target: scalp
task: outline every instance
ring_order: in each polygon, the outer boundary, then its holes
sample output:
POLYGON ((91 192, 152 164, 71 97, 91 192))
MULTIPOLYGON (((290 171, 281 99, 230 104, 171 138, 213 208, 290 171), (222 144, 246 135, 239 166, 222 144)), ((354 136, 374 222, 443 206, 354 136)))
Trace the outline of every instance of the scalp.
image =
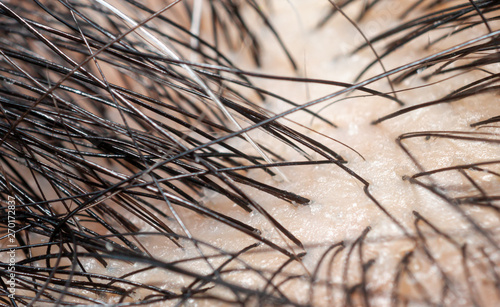
MULTIPOLYGON (((500 110, 494 99, 498 88, 498 4, 494 1, 388 1, 290 2, 216 1, 203 3, 198 28, 197 2, 180 1, 165 9, 155 2, 143 5, 132 0, 115 3, 74 1, 1 4, 1 126, 2 132, 0 186, 3 198, 16 197, 16 256, 17 296, 8 298, 7 286, 1 298, 4 304, 110 304, 267 305, 399 305, 494 306, 498 299, 498 137, 496 124, 500 110)), ((4 254, 2 279, 8 281, 8 257, 4 254)), ((7 209, 2 214, 2 226, 8 228, 7 209)))

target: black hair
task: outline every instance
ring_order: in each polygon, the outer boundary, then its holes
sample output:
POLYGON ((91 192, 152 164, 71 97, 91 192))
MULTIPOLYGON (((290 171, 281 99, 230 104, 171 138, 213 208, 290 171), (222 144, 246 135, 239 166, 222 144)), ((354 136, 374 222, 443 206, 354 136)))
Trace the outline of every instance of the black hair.
MULTIPOLYGON (((425 0, 410 2, 400 16, 401 23, 367 40, 351 53, 373 53, 374 60, 363 69, 352 83, 299 77, 281 76, 240 69, 227 54, 242 44, 255 65, 261 65, 261 41, 247 10, 269 31, 292 69, 300 69, 262 4, 254 0, 218 0, 203 2, 205 34, 196 30, 197 1, 172 1, 161 8, 134 0, 124 0, 115 7, 105 1, 62 0, 56 1, 0 1, 0 188, 2 200, 1 222, 4 243, 1 254, 16 253, 16 263, 0 262, 0 305, 5 306, 43 306, 109 304, 120 306, 206 301, 240 305, 314 305, 317 292, 341 305, 376 305, 377 294, 368 279, 377 261, 364 253, 371 229, 370 225, 355 238, 326 244, 312 273, 297 273, 286 269, 292 263, 300 263, 310 248, 247 192, 248 188, 298 206, 314 206, 307 197, 248 176, 249 170, 260 170, 276 181, 287 179, 281 172, 284 167, 328 164, 340 169, 358 183, 368 199, 400 230, 399 238, 378 238, 373 240, 412 242, 391 269, 390 301, 392 305, 454 305, 462 298, 465 305, 479 305, 491 298, 477 287, 500 289, 500 278, 497 271, 498 242, 495 226, 484 227, 468 209, 479 208, 486 214, 498 215, 498 159, 472 161, 443 168, 426 169, 408 140, 449 140, 498 146, 500 140, 495 130, 500 114, 488 114, 457 131, 408 131, 394 140, 419 171, 401 178, 410 184, 424 188, 456 211, 470 226, 479 243, 471 246, 457 233, 446 232, 416 209, 410 210, 414 223, 411 228, 390 212, 370 191, 370 182, 351 168, 347 157, 316 138, 281 119, 299 111, 332 128, 338 124, 310 108, 322 102, 353 98, 355 94, 381 97, 398 109, 372 121, 375 128, 415 111, 441 104, 465 103, 468 98, 486 95, 493 103, 499 88, 499 2, 491 0, 459 1, 425 0), (254 241, 243 249, 229 250, 190 233, 178 211, 191 212, 225 225, 254 241), (340 88, 326 96, 301 104, 259 86, 255 80, 268 78, 296 84, 325 84, 340 88), (418 74, 428 88, 464 74, 469 80, 443 96, 416 104, 406 102, 404 93, 417 89, 404 83, 418 74), (220 207, 206 204, 206 195, 212 193, 229 200, 241 210, 263 216, 284 239, 274 240, 264 231, 237 219, 220 207), (443 269, 428 242, 432 236, 454 246, 466 276, 459 282, 443 269), (426 55, 394 68, 381 67, 383 71, 372 73, 385 59, 432 32, 440 34, 425 46, 426 55), (173 260, 162 260, 142 242, 155 237, 173 252, 191 247, 198 253, 173 260), (436 267, 438 297, 432 294, 414 272, 415 263, 436 267), (163 285, 137 281, 134 276, 160 269, 180 277, 163 285), (432 176, 456 171, 470 183, 461 194, 432 176), (281 259, 279 267, 271 270, 247 264, 246 256, 260 253, 281 259), (281 288, 296 279, 309 286, 308 297, 299 302, 281 288), (255 274, 265 285, 254 289, 226 276, 240 272, 255 274), (268 135, 289 152, 285 155, 255 138, 255 130, 268 135), (107 269, 111 263, 142 264, 119 277, 107 269), (271 97, 289 106, 285 112, 275 114, 262 103, 271 97), (469 38, 438 50, 432 49, 444 41, 467 34, 469 38), (320 269, 330 272, 340 264, 340 281, 332 279, 331 273, 320 274, 320 269), (471 173, 489 173, 496 184, 481 180, 471 173), (477 263, 483 278, 479 282, 470 263, 477 263), (360 270, 359 278, 349 278, 348 270, 360 270), (11 290, 10 279, 15 271, 15 291, 11 290), (86 268, 90 260, 100 269, 86 268), (378 85, 388 80, 391 90, 378 85)), ((343 13, 356 1, 346 0, 333 3, 317 27, 328 27, 332 17, 345 18, 360 31, 367 16, 385 1, 365 1, 353 20, 343 13)))

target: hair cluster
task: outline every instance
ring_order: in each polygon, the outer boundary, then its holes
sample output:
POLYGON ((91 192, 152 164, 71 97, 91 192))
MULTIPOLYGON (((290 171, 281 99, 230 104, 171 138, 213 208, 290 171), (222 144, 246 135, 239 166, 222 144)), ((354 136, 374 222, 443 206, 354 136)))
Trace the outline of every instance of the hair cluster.
MULTIPOLYGON (((255 20, 270 32, 291 67, 298 68, 262 2, 253 0, 167 1, 146 5, 144 1, 68 0, 48 1, 0 1, 0 186, 1 198, 0 224, 6 240, 9 236, 9 197, 15 198, 16 294, 9 296, 10 265, 6 258, 0 261, 0 305, 5 306, 48 306, 100 304, 147 305, 171 301, 180 305, 190 300, 213 300, 236 305, 314 305, 314 292, 326 290, 326 295, 342 305, 371 304, 375 294, 369 290, 367 276, 375 262, 362 254, 369 227, 355 240, 334 242, 325 250, 312 274, 287 274, 287 265, 301 261, 308 248, 247 192, 249 188, 297 206, 309 205, 309 198, 248 177, 249 170, 259 170, 278 181, 283 180, 282 167, 331 164, 355 178, 373 204, 400 229, 403 239, 415 244, 394 267, 390 298, 394 307, 408 304, 447 305, 449 296, 464 297, 467 304, 480 304, 486 299, 469 268, 471 262, 480 263, 484 284, 498 293, 500 282, 495 255, 498 251, 497 233, 480 225, 467 208, 483 208, 485 213, 498 215, 499 160, 477 161, 431 170, 420 163, 413 141, 449 140, 498 146, 500 139, 495 131, 500 115, 490 114, 461 131, 421 131, 404 133, 395 141, 420 171, 402 179, 424 188, 456 210, 486 243, 471 247, 441 229, 416 210, 412 230, 401 223, 370 192, 370 183, 350 168, 349 161, 320 141, 279 121, 292 113, 303 112, 331 127, 337 124, 309 108, 323 101, 341 99, 353 93, 380 97, 400 104, 396 111, 374 120, 372 125, 383 125, 421 109, 486 95, 494 104, 499 87, 499 51, 498 0, 452 1, 432 0, 409 1, 398 25, 368 39, 351 53, 374 51, 373 59, 352 83, 265 74, 243 70, 231 60, 230 51, 243 46, 256 66, 260 64, 262 41, 255 30, 255 20), (193 213, 226 225, 256 242, 241 250, 225 250, 191 234, 179 211, 193 213), (254 84, 256 79, 277 79, 284 82, 329 84, 340 88, 327 96, 299 104, 254 84), (428 236, 440 237, 462 255, 467 291, 460 295, 453 276, 442 270, 428 243, 428 236), (417 75, 430 87, 464 75, 468 82, 441 97, 418 104, 408 104, 400 93, 413 90, 404 81, 417 75), (256 213, 268 221, 289 244, 269 238, 266 233, 203 201, 208 192, 235 203, 239 210, 256 213), (371 75, 375 67, 395 53, 432 32, 437 33, 424 48, 427 56, 371 75), (147 237, 159 238, 172 251, 192 246, 199 254, 173 261, 161 260, 141 242, 147 237), (416 260, 437 267, 439 296, 427 292, 410 267, 416 260), (265 248, 282 256, 282 266, 271 272, 245 263, 245 256, 265 248), (168 286, 137 281, 134 276, 156 269, 186 277, 185 283, 168 286), (251 289, 225 276, 236 270, 247 271, 265 281, 263 288, 251 289), (291 280, 301 280, 311 289, 308 298, 298 302, 280 288, 291 280), (457 193, 435 175, 455 172, 467 180, 470 186, 457 193), (341 284, 319 276, 319 268, 331 269, 339 261, 344 271, 341 284), (265 133, 298 158, 291 160, 254 136, 265 133), (118 277, 106 268, 112 263, 144 265, 118 277), (276 115, 265 108, 264 100, 274 98, 289 106, 287 110, 276 115), (359 265, 360 281, 350 282, 347 269, 359 265), (393 92, 378 90, 376 84, 389 80, 393 92), (494 184, 477 178, 477 173, 492 175, 494 184), (192 268, 204 262, 211 268, 207 273, 192 268), (94 261, 99 270, 86 268, 89 261, 94 261), (469 38, 445 45, 456 36, 469 38), (412 287, 412 291, 403 292, 402 287, 412 287)), ((351 19, 343 13, 357 1, 348 0, 329 3, 331 9, 317 27, 328 27, 331 18, 347 18, 346 23, 362 26, 368 15, 385 1, 365 1, 357 15, 351 19)), ((4 245, 1 254, 12 249, 4 245)))

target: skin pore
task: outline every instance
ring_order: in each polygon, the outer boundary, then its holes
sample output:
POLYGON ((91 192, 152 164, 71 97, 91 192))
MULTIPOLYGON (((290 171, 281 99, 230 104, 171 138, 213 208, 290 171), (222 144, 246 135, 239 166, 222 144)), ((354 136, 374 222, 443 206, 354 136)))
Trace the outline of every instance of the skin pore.
POLYGON ((498 130, 498 14, 500 7, 495 1, 382 1, 161 1, 143 4, 138 1, 1 1, 1 119, 0 186, 3 203, 2 279, 0 301, 4 306, 98 304, 160 306, 266 305, 315 306, 496 306, 499 299, 498 185, 499 181, 498 130), (15 247, 16 296, 9 297, 8 210, 9 196, 16 198, 15 247))

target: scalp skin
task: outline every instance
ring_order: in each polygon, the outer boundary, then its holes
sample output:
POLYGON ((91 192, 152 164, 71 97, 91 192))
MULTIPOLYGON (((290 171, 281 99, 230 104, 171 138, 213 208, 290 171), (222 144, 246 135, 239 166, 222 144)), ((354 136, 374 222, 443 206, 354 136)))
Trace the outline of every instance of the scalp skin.
POLYGON ((6 306, 99 304, 159 306, 268 305, 315 306, 497 306, 499 298, 499 167, 497 122, 500 108, 495 102, 498 89, 498 4, 494 1, 338 1, 335 5, 327 1, 231 1, 150 3, 90 1, 30 2, 0 1, 1 152, 0 187, 4 201, 1 225, 8 234, 8 196, 16 197, 16 297, 8 297, 9 264, 7 236, 3 241, 0 302, 6 306), (156 11, 146 27, 132 31, 156 11))

